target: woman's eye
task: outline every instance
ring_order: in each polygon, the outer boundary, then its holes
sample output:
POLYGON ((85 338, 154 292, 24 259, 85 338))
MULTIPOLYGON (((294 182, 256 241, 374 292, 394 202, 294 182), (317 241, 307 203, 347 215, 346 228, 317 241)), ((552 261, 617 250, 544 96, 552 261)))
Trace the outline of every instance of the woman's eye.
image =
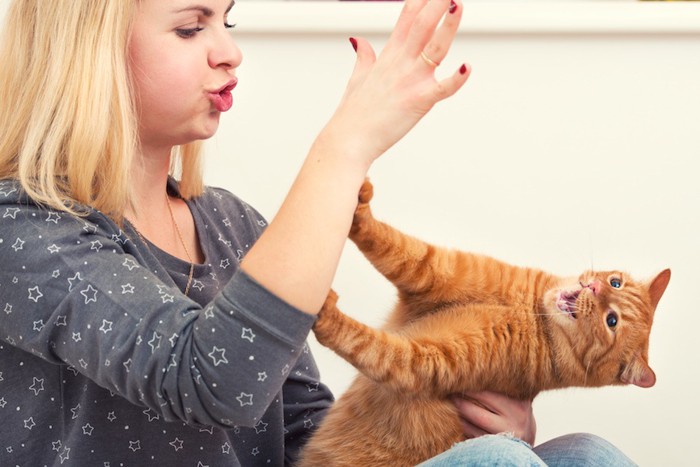
POLYGON ((190 38, 194 36, 199 32, 203 30, 203 28, 201 27, 197 27, 193 28, 184 28, 176 29, 176 33, 179 37, 184 38, 190 38))
POLYGON ((224 27, 227 29, 232 29, 236 27, 236 23, 230 24, 232 23, 228 23, 228 21, 225 21, 224 23, 224 27))
POLYGON ((606 323, 609 328, 613 329, 617 326, 618 322, 618 318, 617 314, 613 311, 609 311, 607 316, 606 319, 606 323))
POLYGON ((611 278, 610 281, 610 285, 614 288, 620 288, 622 285, 622 281, 618 278, 611 278))

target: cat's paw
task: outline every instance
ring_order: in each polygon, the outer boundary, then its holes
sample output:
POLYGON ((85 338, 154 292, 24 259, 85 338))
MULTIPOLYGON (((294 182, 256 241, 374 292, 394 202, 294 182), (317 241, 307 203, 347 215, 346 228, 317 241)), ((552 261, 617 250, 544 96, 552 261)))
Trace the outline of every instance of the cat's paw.
POLYGON ((373 196, 373 186, 367 177, 361 186, 358 197, 358 201, 360 205, 364 204, 368 204, 371 200, 373 196))
POLYGON ((330 289, 322 308, 322 312, 324 310, 335 309, 337 305, 337 302, 339 298, 336 292, 332 289, 330 289))
POLYGON ((352 238, 360 232, 362 224, 367 222, 368 219, 371 218, 371 213, 369 203, 373 196, 373 186, 369 180, 366 178, 358 194, 358 204, 355 211, 352 226, 350 232, 350 237, 352 238))
POLYGON ((339 311, 337 307, 338 295, 332 288, 329 292, 314 324, 313 329, 318 341, 325 345, 326 339, 329 334, 332 334, 334 327, 337 323, 336 317, 339 311))

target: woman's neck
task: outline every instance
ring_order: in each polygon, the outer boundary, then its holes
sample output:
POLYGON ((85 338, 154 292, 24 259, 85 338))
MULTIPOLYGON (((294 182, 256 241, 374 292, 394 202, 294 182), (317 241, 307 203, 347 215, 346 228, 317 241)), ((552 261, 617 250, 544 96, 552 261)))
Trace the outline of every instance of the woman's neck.
POLYGON ((171 149, 167 148, 158 150, 143 150, 134 158, 131 170, 131 188, 134 206, 127 210, 126 217, 139 228, 147 231, 152 230, 165 218, 169 215, 166 197, 167 184, 170 166, 170 159, 171 149))
POLYGON ((198 240, 193 216, 185 202, 176 198, 168 199, 167 188, 171 149, 147 152, 143 151, 135 157, 132 169, 132 189, 134 206, 126 211, 126 219, 138 230, 139 234, 164 251, 185 261, 192 263, 201 263, 205 258, 198 240))

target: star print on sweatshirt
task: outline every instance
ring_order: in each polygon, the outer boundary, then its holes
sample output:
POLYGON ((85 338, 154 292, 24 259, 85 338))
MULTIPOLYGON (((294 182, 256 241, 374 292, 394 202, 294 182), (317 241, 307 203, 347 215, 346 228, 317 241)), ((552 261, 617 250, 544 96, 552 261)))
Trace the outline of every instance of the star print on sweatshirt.
MULTIPOLYGON (((283 465, 292 463, 305 439, 314 430, 332 401, 331 393, 319 381, 317 368, 305 340, 315 318, 297 310, 264 289, 238 267, 239 262, 267 225, 261 214, 225 190, 207 188, 203 195, 188 202, 206 261, 195 266, 189 298, 182 293, 189 277, 189 264, 143 241, 128 223, 120 227, 99 211, 91 210, 82 218, 39 207, 25 197, 16 181, 0 181, 0 419, 0 457, 15 465, 115 466, 120 465, 283 465)), ((171 179, 168 189, 177 196, 177 184, 171 179)))

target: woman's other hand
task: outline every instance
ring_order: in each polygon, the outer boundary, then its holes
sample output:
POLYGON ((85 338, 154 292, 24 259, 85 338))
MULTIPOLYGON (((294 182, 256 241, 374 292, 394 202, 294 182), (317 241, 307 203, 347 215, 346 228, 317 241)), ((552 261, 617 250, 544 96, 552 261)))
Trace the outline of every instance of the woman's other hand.
POLYGON ((532 407, 532 401, 524 401, 511 398, 501 394, 485 391, 476 393, 468 393, 457 396, 453 396, 452 400, 458 411, 465 436, 469 438, 474 438, 482 435, 509 432, 514 434, 514 436, 534 446, 536 431, 536 423, 532 407))

